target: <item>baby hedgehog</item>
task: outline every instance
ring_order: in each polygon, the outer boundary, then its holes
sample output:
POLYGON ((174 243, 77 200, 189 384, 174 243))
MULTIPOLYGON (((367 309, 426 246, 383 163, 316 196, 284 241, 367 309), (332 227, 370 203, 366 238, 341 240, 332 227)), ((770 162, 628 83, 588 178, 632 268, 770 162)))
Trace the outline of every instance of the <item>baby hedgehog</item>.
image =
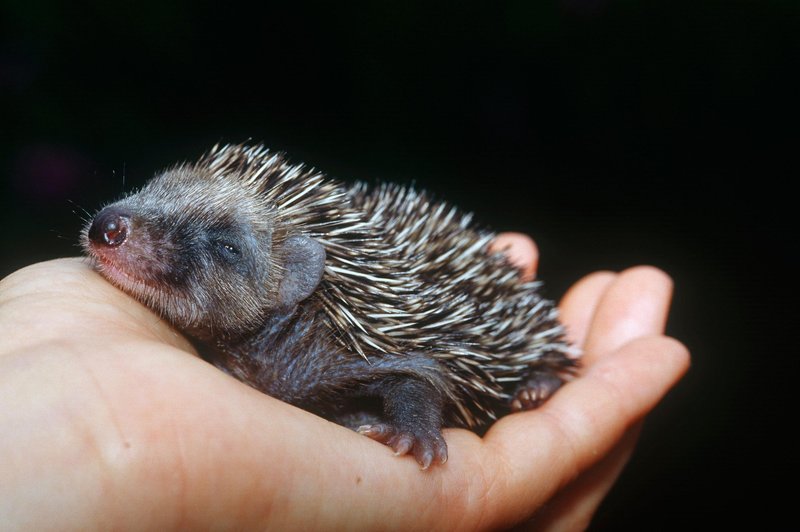
POLYGON ((469 215, 414 189, 388 184, 371 188, 359 183, 350 187, 259 146, 218 145, 194 164, 182 164, 157 175, 139 191, 103 208, 84 229, 81 242, 102 275, 194 338, 202 355, 222 370, 265 393, 349 427, 389 446, 399 455, 412 453, 423 469, 447 460, 447 447, 441 433, 442 426, 480 429, 503 412, 533 409, 553 394, 576 365, 553 303, 540 297, 537 282, 524 282, 502 254, 486 251, 495 234, 474 226, 469 215))

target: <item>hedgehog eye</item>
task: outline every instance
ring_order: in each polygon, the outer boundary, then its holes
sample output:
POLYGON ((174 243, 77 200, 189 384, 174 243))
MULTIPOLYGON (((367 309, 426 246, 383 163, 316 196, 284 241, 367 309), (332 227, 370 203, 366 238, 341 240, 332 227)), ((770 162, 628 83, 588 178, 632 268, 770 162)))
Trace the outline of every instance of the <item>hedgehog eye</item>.
POLYGON ((240 250, 234 245, 229 242, 225 241, 217 241, 216 245, 218 249, 225 258, 230 259, 237 259, 240 255, 240 250))

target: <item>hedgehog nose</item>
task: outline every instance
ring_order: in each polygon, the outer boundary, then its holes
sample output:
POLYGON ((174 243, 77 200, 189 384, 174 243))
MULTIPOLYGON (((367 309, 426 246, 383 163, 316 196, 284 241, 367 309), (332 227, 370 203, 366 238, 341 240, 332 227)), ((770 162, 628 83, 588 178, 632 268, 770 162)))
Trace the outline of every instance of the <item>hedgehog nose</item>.
POLYGON ((130 216, 126 213, 115 207, 107 207, 99 212, 93 220, 88 233, 88 237, 93 243, 110 247, 116 247, 125 242, 130 228, 130 216))

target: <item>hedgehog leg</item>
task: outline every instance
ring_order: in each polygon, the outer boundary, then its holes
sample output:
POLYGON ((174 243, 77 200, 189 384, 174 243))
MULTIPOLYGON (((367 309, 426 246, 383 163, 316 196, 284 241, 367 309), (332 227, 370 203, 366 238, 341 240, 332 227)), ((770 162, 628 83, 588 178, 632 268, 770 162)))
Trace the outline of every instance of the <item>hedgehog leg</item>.
POLYGON ((447 446, 441 433, 442 421, 442 401, 440 393, 430 384, 412 377, 402 376, 392 376, 384 379, 376 388, 383 401, 385 421, 359 427, 358 432, 391 447, 397 455, 412 453, 423 470, 428 468, 433 462, 444 463, 447 459, 447 446))
POLYGON ((555 373, 544 370, 532 371, 527 380, 517 390, 510 404, 511 411, 515 412, 534 409, 538 407, 553 395, 562 385, 564 381, 555 373))

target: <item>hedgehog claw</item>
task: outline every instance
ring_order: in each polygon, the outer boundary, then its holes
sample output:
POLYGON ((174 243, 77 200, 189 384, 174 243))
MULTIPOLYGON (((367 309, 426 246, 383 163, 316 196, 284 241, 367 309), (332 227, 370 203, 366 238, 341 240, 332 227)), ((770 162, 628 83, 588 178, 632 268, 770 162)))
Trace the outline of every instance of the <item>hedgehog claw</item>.
POLYGON ((426 470, 435 462, 443 464, 448 460, 447 445, 439 431, 430 431, 424 434, 407 431, 401 431, 392 425, 384 423, 365 425, 358 428, 357 432, 385 444, 394 450, 396 456, 401 456, 413 452, 414 457, 420 466, 422 470, 426 470))
POLYGON ((395 456, 401 456, 407 454, 414 446, 415 442, 414 437, 409 434, 401 433, 390 439, 387 443, 395 452, 395 456))
POLYGON ((539 407, 555 393, 561 386, 563 382, 559 376, 552 373, 541 372, 537 372, 532 374, 529 378, 516 392, 513 399, 510 404, 511 411, 515 412, 534 409, 539 407))
POLYGON ((383 424, 374 424, 370 425, 362 425, 355 430, 359 433, 384 444, 393 433, 392 429, 390 426, 383 424))

